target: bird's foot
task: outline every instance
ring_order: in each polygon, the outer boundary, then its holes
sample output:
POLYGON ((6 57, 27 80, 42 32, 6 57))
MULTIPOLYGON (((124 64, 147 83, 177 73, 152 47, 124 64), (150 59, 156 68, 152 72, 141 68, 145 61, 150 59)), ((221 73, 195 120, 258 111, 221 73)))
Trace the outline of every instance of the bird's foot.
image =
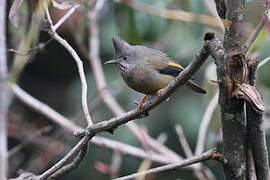
POLYGON ((140 112, 141 110, 141 108, 144 102, 148 96, 149 95, 145 95, 141 100, 138 105, 137 107, 137 111, 140 112))

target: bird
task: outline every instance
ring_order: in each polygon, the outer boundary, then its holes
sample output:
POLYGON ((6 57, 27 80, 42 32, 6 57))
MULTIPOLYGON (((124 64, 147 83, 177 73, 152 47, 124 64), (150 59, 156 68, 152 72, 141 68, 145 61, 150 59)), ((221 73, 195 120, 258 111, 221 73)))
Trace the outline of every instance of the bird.
MULTIPOLYGON (((175 61, 170 58, 167 54, 158 50, 143 46, 139 45, 131 45, 125 41, 117 37, 118 38, 112 38, 113 45, 115 50, 115 58, 104 63, 107 64, 115 64, 120 71, 122 77, 125 83, 131 88, 145 95, 138 104, 137 109, 139 112, 143 104, 148 95, 159 95, 160 91, 164 88, 177 76, 183 71, 184 67, 183 67, 175 61)), ((204 89, 191 80, 187 80, 186 84, 190 89, 198 93, 203 94, 208 93, 204 89)))

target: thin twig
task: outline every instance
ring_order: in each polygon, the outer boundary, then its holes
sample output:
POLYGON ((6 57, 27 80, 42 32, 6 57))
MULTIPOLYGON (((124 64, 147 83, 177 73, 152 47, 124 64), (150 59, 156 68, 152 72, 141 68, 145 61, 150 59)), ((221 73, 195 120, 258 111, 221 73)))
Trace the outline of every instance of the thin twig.
POLYGON ((179 139, 179 143, 180 142, 185 154, 187 158, 189 158, 193 156, 193 153, 189 144, 188 143, 183 131, 182 127, 180 125, 176 125, 175 128, 176 131, 179 139))
POLYGON ((264 19, 262 18, 256 28, 253 34, 252 35, 243 47, 243 53, 246 54, 257 38, 257 37, 263 28, 265 23, 264 24, 264 19))
POLYGON ((39 180, 43 180, 47 178, 53 174, 65 165, 68 161, 69 160, 83 148, 88 142, 91 138, 90 136, 85 136, 69 151, 70 152, 66 155, 59 161, 53 166, 49 169, 43 173, 39 176, 39 180))
POLYGON ((205 112, 201 124, 200 122, 200 126, 197 141, 195 152, 195 155, 200 154, 204 151, 204 148, 206 136, 208 128, 208 126, 210 122, 212 115, 218 103, 218 92, 216 92, 212 98, 210 102, 207 107, 205 112))
POLYGON ((8 103, 7 98, 8 94, 6 82, 7 74, 7 67, 6 46, 6 0, 1 0, 0 5, 0 35, 1 33, 0 40, 0 148, 1 146, 0 155, 0 179, 6 179, 6 177, 8 169, 8 161, 7 132, 6 128, 7 126, 7 119, 8 103))
MULTIPOLYGON (((61 38, 58 34, 54 29, 54 28, 51 17, 50 16, 47 4, 44 0, 44 2, 46 16, 50 24, 51 28, 51 34, 53 38, 66 48, 71 55, 72 55, 77 65, 82 87, 82 106, 85 118, 86 118, 88 125, 89 126, 93 124, 93 122, 89 113, 87 101, 87 84, 84 72, 82 61, 76 52, 69 44, 65 39, 61 38)), ((63 16, 66 18, 69 18, 67 17, 63 16)))
POLYGON ((88 151, 88 144, 85 144, 79 153, 74 159, 72 162, 64 166, 49 177, 48 178, 49 180, 53 179, 57 179, 59 177, 64 175, 78 167, 86 155, 88 151))
MULTIPOLYGON (((205 179, 214 180, 215 178, 209 169, 201 164, 197 164, 192 166, 193 167, 194 175, 199 179, 205 179)), ((185 152, 187 158, 194 156, 193 152, 192 152, 191 148, 188 143, 185 136, 181 126, 179 125, 178 124, 175 128, 179 138, 179 140, 184 151, 184 154, 185 152)))
POLYGON ((96 2, 96 6, 91 11, 90 9, 88 14, 89 20, 89 48, 90 46, 88 57, 89 57, 89 61, 92 67, 93 72, 97 86, 99 92, 101 92, 101 96, 103 100, 106 104, 113 112, 114 114, 118 116, 125 113, 125 111, 124 111, 113 97, 108 89, 106 88, 107 86, 105 78, 103 69, 101 63, 100 54, 100 50, 99 45, 100 47, 99 38, 98 20, 99 10, 100 12, 102 6, 105 2, 105 0, 101 0, 96 2))
POLYGON ((45 46, 49 44, 53 39, 51 38, 45 42, 39 43, 36 47, 30 48, 26 51, 24 52, 19 51, 15 49, 8 49, 8 52, 12 52, 18 55, 22 56, 26 56, 30 54, 31 53, 36 52, 45 48, 45 46))
MULTIPOLYGON (((255 111, 251 104, 247 103, 246 102, 247 122, 247 133, 248 137, 247 138, 249 145, 250 143, 249 147, 251 148, 254 161, 254 165, 257 179, 259 180, 262 179, 270 179, 270 175, 268 159, 268 155, 266 142, 265 135, 263 116, 264 115, 255 111)), ((249 84, 255 87, 256 77, 256 72, 258 65, 259 59, 256 57, 249 60, 250 64, 249 65, 249 84)))
POLYGON ((244 54, 246 54, 253 44, 257 38, 257 37, 263 28, 265 24, 265 18, 268 18, 268 13, 270 5, 270 4, 269 0, 266 0, 265 5, 265 9, 260 21, 257 26, 253 34, 252 35, 243 47, 243 50, 242 50, 244 54))
POLYGON ((111 175, 110 179, 113 179, 119 176, 119 172, 122 162, 122 154, 118 151, 113 151, 111 163, 110 168, 110 177, 111 175))
POLYGON ((213 159, 213 155, 215 154, 215 150, 212 149, 200 155, 197 155, 191 158, 184 160, 181 162, 167 165, 156 168, 151 169, 140 173, 136 173, 131 175, 122 177, 115 179, 116 180, 124 180, 133 179, 137 177, 143 175, 147 175, 162 172, 169 170, 175 169, 187 166, 208 160, 213 159))
POLYGON ((77 4, 73 6, 60 20, 54 25, 53 24, 52 31, 54 32, 69 18, 76 10, 76 9, 80 7, 80 4, 77 4))

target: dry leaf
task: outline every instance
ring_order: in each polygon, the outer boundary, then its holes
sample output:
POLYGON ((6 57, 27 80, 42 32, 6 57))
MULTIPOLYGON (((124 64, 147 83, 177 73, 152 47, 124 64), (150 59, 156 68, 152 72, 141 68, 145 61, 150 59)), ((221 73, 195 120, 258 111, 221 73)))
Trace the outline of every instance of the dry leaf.
POLYGON ((262 114, 263 113, 265 109, 262 101, 261 96, 255 87, 252 86, 246 83, 241 83, 243 84, 237 84, 238 88, 233 92, 233 96, 234 96, 239 99, 243 99, 249 102, 252 106, 254 110, 255 111, 260 114, 262 114))
POLYGON ((16 28, 18 27, 18 22, 19 20, 18 15, 19 9, 23 1, 24 0, 14 0, 14 1, 11 7, 9 14, 9 19, 12 25, 16 28))

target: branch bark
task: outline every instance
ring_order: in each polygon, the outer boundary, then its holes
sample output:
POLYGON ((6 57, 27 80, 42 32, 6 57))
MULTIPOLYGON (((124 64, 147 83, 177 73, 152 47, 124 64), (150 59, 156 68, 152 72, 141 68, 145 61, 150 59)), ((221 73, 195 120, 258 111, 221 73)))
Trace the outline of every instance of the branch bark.
MULTIPOLYGON (((51 36, 63 46, 67 49, 67 50, 73 57, 77 65, 78 70, 81 82, 82 91, 82 95, 81 99, 82 103, 82 107, 85 119, 87 120, 88 126, 92 125, 94 123, 93 122, 89 113, 87 101, 87 84, 85 75, 82 61, 76 52, 70 45, 66 40, 59 36, 57 32, 56 33, 56 29, 53 25, 53 23, 48 9, 47 2, 46 2, 43 0, 46 16, 50 25, 51 31, 51 36)), ((70 17, 74 11, 79 7, 79 5, 76 5, 67 13, 70 17)), ((67 19, 68 17, 69 16, 64 16, 63 19, 67 19)), ((58 21, 62 23, 62 20, 60 20, 58 21)), ((59 27, 61 24, 57 26, 59 27)))
POLYGON ((86 143, 82 148, 81 150, 75 159, 70 163, 64 166, 60 169, 50 176, 48 178, 49 180, 56 179, 59 177, 64 175, 78 167, 86 155, 88 151, 88 143, 86 143))
POLYGON ((244 56, 244 55, 252 44, 256 38, 263 25, 262 20, 257 28, 256 32, 242 49, 241 45, 242 29, 242 23, 244 16, 245 1, 241 0, 227 0, 226 17, 229 21, 230 25, 225 31, 223 47, 219 41, 213 41, 211 51, 212 55, 216 62, 220 93, 219 100, 221 107, 223 138, 223 153, 228 162, 224 167, 225 176, 228 179, 236 180, 245 179, 251 175, 247 171, 247 162, 248 148, 247 133, 252 135, 252 138, 248 139, 251 146, 254 158, 257 179, 269 179, 268 157, 265 144, 265 135, 262 126, 262 112, 255 112, 254 108, 248 103, 234 95, 239 84, 255 84, 247 81, 252 77, 249 76, 256 74, 248 69, 248 64, 244 56), (245 102, 247 105, 247 115, 245 109, 245 102), (216 47, 220 47, 218 52, 216 47))
MULTIPOLYGON (((248 140, 248 144, 249 142, 251 148, 254 161, 254 165, 256 173, 256 176, 258 180, 263 179, 270 179, 269 169, 268 156, 267 148, 266 143, 265 136, 265 132, 263 124, 263 114, 257 113, 259 112, 254 111, 254 109, 248 102, 247 104, 247 122, 248 140)), ((253 59, 248 60, 251 62, 249 68, 249 81, 250 85, 255 86, 256 78, 256 70, 259 62, 257 56, 253 59)))
POLYGON ((87 146, 89 141, 92 138, 89 136, 84 136, 72 149, 69 153, 53 166, 38 177, 40 179, 38 180, 43 180, 48 178, 48 177, 52 175, 65 165, 68 161, 70 159, 76 154, 85 146, 87 146))
MULTIPOLYGON (((223 134, 223 153, 228 162, 224 167, 225 175, 227 179, 236 180, 245 179, 246 173, 246 122, 244 108, 244 102, 241 100, 237 100, 234 98, 232 98, 229 91, 232 85, 230 81, 228 83, 228 69, 227 65, 228 61, 232 61, 232 53, 234 49, 228 44, 226 45, 228 49, 223 48, 222 42, 217 40, 213 40, 210 42, 211 54, 215 60, 217 67, 217 71, 219 86, 219 103, 221 107, 222 128, 223 134)), ((235 45, 241 42, 236 41, 231 46, 237 46, 235 45)), ((228 32, 234 31, 233 29, 228 32)))
POLYGON ((215 154, 215 150, 212 149, 202 154, 198 155, 195 156, 182 161, 178 163, 172 164, 167 165, 159 167, 144 171, 145 172, 137 173, 127 176, 123 177, 121 177, 114 180, 125 180, 134 179, 140 176, 145 175, 143 176, 148 175, 165 171, 178 168, 184 167, 201 162, 208 160, 213 159, 213 158, 215 154))
POLYGON ((229 91, 234 82, 231 82, 229 77, 232 76, 229 70, 231 67, 229 63, 230 62, 234 63, 233 56, 237 54, 236 52, 241 50, 242 27, 242 23, 244 16, 244 0, 227 0, 227 8, 226 19, 230 22, 230 26, 225 30, 224 41, 223 46, 224 44, 225 55, 221 58, 216 59, 217 67, 217 73, 219 81, 220 81, 219 86, 220 94, 219 98, 219 102, 221 106, 222 127, 223 135, 223 153, 228 162, 224 167, 225 175, 227 179, 236 180, 241 180, 246 178, 246 137, 247 133, 246 128, 246 121, 244 109, 244 100, 237 100, 231 97, 230 91, 229 91))

